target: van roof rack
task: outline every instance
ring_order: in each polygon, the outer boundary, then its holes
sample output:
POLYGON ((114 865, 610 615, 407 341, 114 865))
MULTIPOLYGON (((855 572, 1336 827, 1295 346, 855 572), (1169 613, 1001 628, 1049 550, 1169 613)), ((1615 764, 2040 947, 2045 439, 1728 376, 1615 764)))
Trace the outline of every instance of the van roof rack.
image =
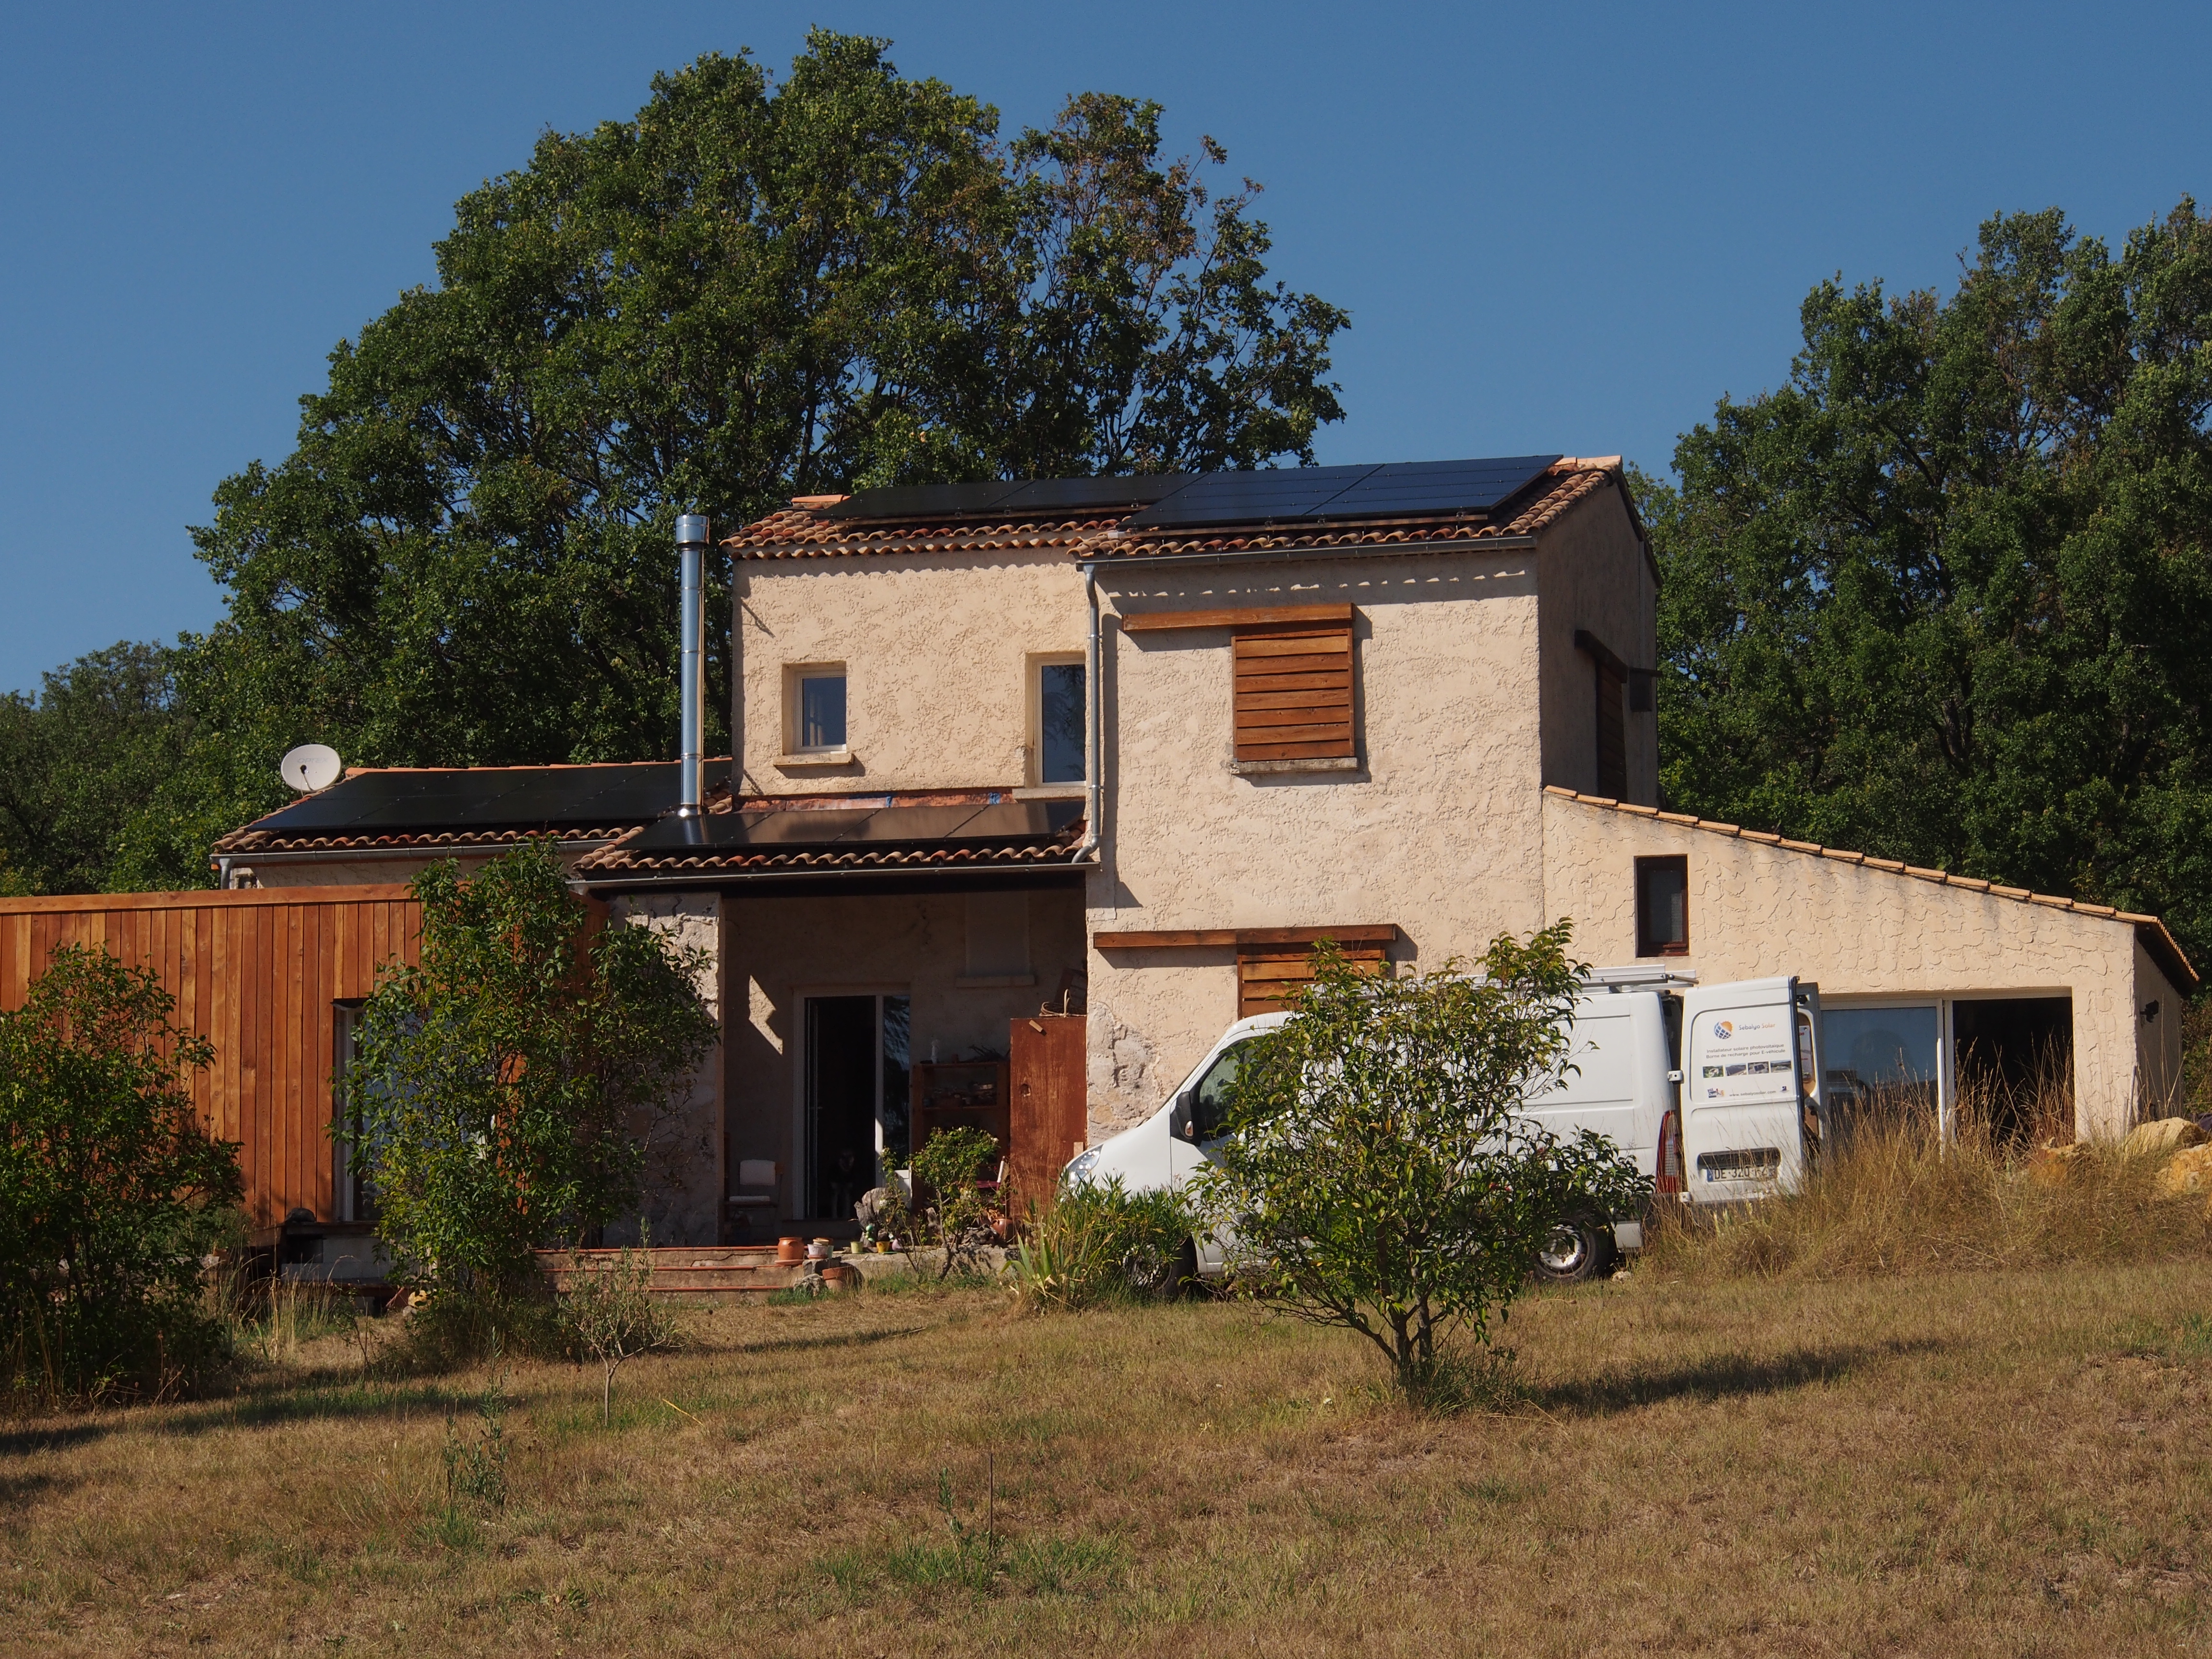
POLYGON ((1586 988, 1616 992, 1636 990, 1660 990, 1692 987, 1698 982, 1695 969, 1688 968, 1670 968, 1638 964, 1625 966, 1590 968, 1583 974, 1581 981, 1586 988))

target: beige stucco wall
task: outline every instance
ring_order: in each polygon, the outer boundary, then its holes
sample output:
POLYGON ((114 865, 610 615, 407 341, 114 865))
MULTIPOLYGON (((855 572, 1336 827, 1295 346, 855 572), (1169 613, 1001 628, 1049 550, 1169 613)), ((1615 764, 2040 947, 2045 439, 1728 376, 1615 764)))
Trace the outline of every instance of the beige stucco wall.
POLYGON ((1084 651, 1088 623, 1082 576, 1065 549, 961 555, 918 554, 739 562, 744 790, 768 794, 1020 786, 1030 781, 1030 657, 1084 651), (825 661, 846 665, 850 765, 778 767, 785 746, 785 667, 825 661))
MULTIPOLYGON (((669 1119, 657 1127, 647 1141, 644 1218, 655 1245, 709 1245, 718 1242, 722 1161, 724 1041, 701 1060, 669 1119)), ((689 891, 617 896, 609 905, 610 926, 647 927, 678 949, 699 951, 703 960, 695 986, 720 1024, 726 1026, 722 901, 713 892, 689 891)), ((608 1229, 612 1243, 634 1243, 638 1233, 634 1224, 608 1229)))
MULTIPOLYGON (((1595 732, 1596 663, 1574 643, 1577 629, 1589 631, 1632 669, 1655 668, 1656 584, 1633 522, 1618 488, 1607 488, 1582 500, 1543 532, 1538 563, 1544 781, 1586 793, 1598 793, 1595 732)), ((1656 712, 1623 713, 1628 799, 1650 805, 1658 801, 1658 752, 1656 712)))
MULTIPOLYGON (((1231 658, 1227 629, 1128 634, 1109 625, 1104 648, 1108 750, 1105 865, 1091 882, 1092 932, 1395 922, 1404 933, 1399 957, 1425 963, 1476 950, 1501 927, 1534 926, 1540 906, 1535 554, 1527 548, 1407 556, 1367 552, 1260 564, 1102 570, 1103 598, 1114 613, 1349 601, 1353 607, 1360 770, 1249 776, 1232 773, 1231 658)), ((1091 952, 1090 1104, 1095 1134, 1109 1133, 1149 1114, 1236 1013, 1234 968, 1226 951, 1091 952)))
POLYGON ((729 1159, 769 1158, 781 1165, 785 1214, 796 1214, 799 1115, 803 1080, 804 996, 900 993, 910 996, 912 1048, 917 1059, 928 1060, 934 1042, 943 1060, 960 1058, 978 1044, 1005 1054, 1010 1021, 1057 999, 1064 972, 1083 968, 1082 896, 1072 888, 1026 891, 1028 962, 1036 984, 962 988, 968 961, 968 899, 962 894, 754 898, 741 895, 730 901, 723 938, 724 968, 732 1010, 727 1064, 729 1159))
POLYGON ((1634 961, 1634 858, 1680 854, 1687 858, 1690 951, 1686 962, 1706 983, 1790 973, 1819 983, 1824 1000, 1858 995, 2069 995, 2073 1004, 2076 1133, 2088 1138, 2124 1133, 2142 1104, 2155 1113, 2179 1073, 2179 996, 2138 943, 2131 924, 1930 881, 1547 794, 1541 798, 1546 913, 1574 919, 1576 954, 1601 966, 1634 961), (2144 1035, 2140 1009, 2156 998, 2167 1035, 2144 1035))

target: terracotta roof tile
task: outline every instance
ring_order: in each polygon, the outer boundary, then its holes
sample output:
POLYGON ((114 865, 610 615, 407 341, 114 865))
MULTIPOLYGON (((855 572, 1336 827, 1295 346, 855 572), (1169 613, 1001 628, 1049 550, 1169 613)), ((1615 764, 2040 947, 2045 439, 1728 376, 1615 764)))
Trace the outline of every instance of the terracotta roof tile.
POLYGON ((722 540, 736 558, 792 559, 878 554, 1066 551, 1072 556, 1111 562, 1168 554, 1261 551, 1325 547, 1407 547, 1532 536, 1620 477, 1617 457, 1588 461, 1563 459, 1508 522, 1441 515, 1387 520, 1349 520, 1298 527, 1279 526, 1124 532, 1120 526, 1136 508, 1073 519, 974 518, 939 520, 863 520, 833 519, 798 506, 769 514, 722 540))
POLYGON ((830 519, 816 512, 792 507, 750 524, 722 543, 736 556, 750 559, 803 558, 873 554, 995 552, 1072 550, 1115 526, 1126 514, 1120 513, 1073 520, 1005 520, 944 522, 910 520, 872 521, 830 519))
MULTIPOLYGON (((2199 975, 2160 918, 1996 884, 1827 848, 1814 843, 1787 841, 1777 835, 1741 830, 1736 826, 1670 813, 1659 815, 1665 822, 1793 851, 1860 863, 1862 866, 2022 902, 2027 902, 2131 925, 2162 968, 2176 977, 2184 993, 2193 992, 2199 982, 2199 975)), ((1624 813, 1641 813, 1643 810, 1606 797, 1585 794, 1555 785, 1545 787, 1545 793, 1589 806, 1624 813)))

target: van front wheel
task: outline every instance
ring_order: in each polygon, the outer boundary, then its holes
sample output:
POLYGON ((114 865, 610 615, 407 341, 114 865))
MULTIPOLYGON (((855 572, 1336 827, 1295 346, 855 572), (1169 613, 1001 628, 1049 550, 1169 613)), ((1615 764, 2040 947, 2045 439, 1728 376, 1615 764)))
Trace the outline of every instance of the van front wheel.
POLYGON ((1616 1255, 1613 1227, 1600 1218, 1586 1213, 1567 1218, 1556 1226, 1538 1254, 1534 1271, 1540 1279, 1559 1284, 1583 1283, 1609 1272, 1616 1255))

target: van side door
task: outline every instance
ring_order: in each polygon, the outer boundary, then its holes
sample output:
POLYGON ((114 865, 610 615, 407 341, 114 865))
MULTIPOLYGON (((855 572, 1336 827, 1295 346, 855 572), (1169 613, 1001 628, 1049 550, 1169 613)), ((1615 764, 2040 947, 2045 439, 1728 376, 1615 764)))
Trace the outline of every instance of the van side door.
POLYGON ((1695 988, 1684 994, 1683 1173, 1692 1201, 1723 1202, 1795 1190, 1803 1179, 1806 1158, 1802 1102, 1808 1090, 1800 1066, 1814 1058, 1800 1040, 1797 981, 1792 977, 1695 988))

